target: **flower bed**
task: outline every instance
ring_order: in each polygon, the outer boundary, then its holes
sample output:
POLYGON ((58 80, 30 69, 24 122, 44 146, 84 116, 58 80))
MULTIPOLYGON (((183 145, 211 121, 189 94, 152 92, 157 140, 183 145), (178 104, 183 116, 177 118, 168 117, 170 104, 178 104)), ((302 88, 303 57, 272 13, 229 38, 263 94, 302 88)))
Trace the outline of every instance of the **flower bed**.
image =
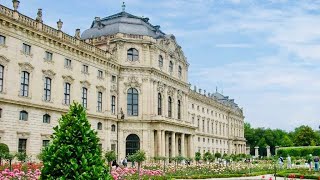
POLYGON ((9 164, 5 164, 1 166, 0 167, 0 180, 38 180, 40 177, 42 164, 30 163, 25 163, 23 164, 19 163, 15 163, 13 164, 12 165, 12 171, 10 171, 9 166, 9 164))
MULTIPOLYGON (((111 174, 114 179, 114 180, 127 179, 136 179, 138 175, 137 169, 133 168, 122 168, 118 167, 120 168, 113 168, 111 174)), ((164 175, 162 171, 163 170, 155 170, 141 169, 140 173, 140 177, 143 179, 150 179, 152 176, 153 180, 155 177, 160 177, 164 175)))

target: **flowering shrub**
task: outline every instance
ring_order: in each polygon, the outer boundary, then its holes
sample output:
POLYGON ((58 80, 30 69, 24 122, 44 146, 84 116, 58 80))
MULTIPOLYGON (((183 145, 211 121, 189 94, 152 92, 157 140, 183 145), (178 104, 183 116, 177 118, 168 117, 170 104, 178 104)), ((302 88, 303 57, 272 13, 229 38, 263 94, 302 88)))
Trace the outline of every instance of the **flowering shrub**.
MULTIPOLYGON (((138 173, 138 170, 134 168, 122 168, 118 167, 120 168, 113 168, 111 174, 111 176, 115 179, 113 180, 131 179, 131 178, 134 179, 138 176, 137 171, 138 173)), ((152 177, 161 176, 165 175, 164 174, 161 170, 155 170, 141 169, 140 171, 140 175, 142 179, 148 179, 152 177)))

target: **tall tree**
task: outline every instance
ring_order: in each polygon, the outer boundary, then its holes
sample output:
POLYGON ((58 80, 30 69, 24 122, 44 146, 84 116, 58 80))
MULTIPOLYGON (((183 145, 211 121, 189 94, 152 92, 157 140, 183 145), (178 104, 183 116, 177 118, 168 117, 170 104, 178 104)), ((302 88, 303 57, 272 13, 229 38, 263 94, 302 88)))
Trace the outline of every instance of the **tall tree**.
POLYGON ((303 125, 295 129, 293 133, 292 132, 294 139, 294 144, 297 146, 305 146, 316 145, 317 139, 317 135, 314 130, 311 127, 303 125))

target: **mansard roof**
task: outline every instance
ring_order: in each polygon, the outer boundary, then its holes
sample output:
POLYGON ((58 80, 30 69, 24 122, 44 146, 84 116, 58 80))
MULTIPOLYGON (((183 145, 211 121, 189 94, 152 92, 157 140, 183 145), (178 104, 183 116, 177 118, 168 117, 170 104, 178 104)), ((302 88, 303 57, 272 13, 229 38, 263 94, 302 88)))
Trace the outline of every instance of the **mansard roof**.
POLYGON ((83 32, 81 36, 81 39, 85 39, 94 38, 102 36, 111 35, 118 33, 132 34, 137 35, 141 35, 150 36, 154 38, 159 38, 165 36, 165 33, 162 32, 159 25, 153 25, 149 22, 149 18, 145 17, 139 17, 123 11, 123 12, 118 13, 101 19, 97 17, 92 23, 91 27, 83 32))

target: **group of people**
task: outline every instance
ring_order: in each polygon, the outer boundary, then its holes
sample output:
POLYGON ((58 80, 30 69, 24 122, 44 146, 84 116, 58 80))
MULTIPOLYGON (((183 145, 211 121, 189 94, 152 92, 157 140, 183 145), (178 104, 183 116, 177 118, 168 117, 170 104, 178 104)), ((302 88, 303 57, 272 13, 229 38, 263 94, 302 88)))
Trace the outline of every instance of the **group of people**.
MULTIPOLYGON (((128 161, 126 156, 122 161, 121 159, 121 164, 125 167, 127 167, 128 161)), ((112 163, 112 166, 116 166, 117 169, 119 167, 119 165, 115 159, 112 163)), ((134 161, 132 164, 132 168, 134 165, 134 161)))
MULTIPOLYGON (((307 162, 310 172, 312 168, 312 162, 314 162, 314 169, 315 171, 319 171, 319 156, 314 156, 314 157, 310 154, 307 158, 307 162)), ((288 154, 287 161, 287 167, 288 169, 292 168, 292 165, 291 158, 288 154)), ((279 158, 279 164, 281 169, 283 168, 284 160, 284 159, 281 155, 279 158)))

